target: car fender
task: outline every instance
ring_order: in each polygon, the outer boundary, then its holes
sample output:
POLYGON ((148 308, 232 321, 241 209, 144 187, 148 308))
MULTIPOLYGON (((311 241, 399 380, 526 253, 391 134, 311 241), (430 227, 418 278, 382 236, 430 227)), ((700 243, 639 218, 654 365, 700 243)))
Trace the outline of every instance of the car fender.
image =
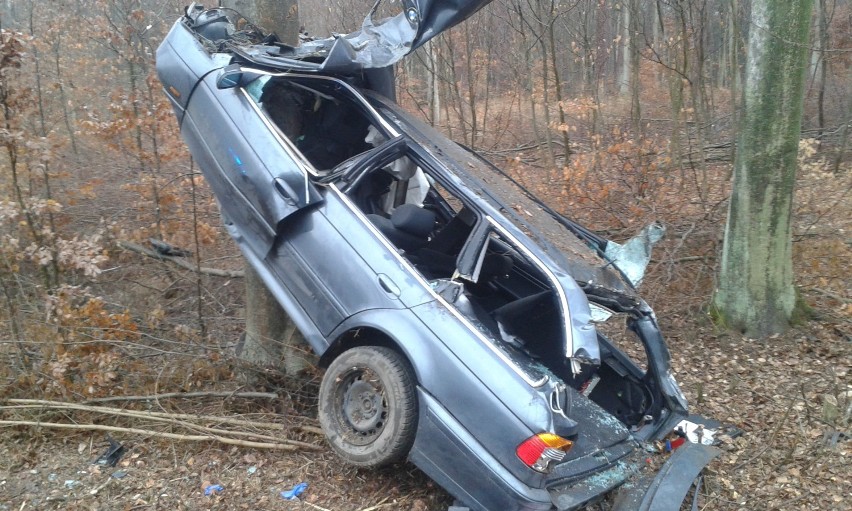
MULTIPOLYGON (((419 386, 441 403, 462 427, 469 431, 476 431, 477 437, 502 464, 520 480, 531 486, 542 486, 542 474, 530 470, 514 453, 517 446, 536 432, 551 430, 553 418, 542 390, 534 388, 506 368, 505 372, 496 368, 503 363, 460 326, 456 336, 448 321, 441 322, 440 316, 426 314, 433 328, 439 321, 445 328, 439 336, 412 310, 371 309, 354 315, 343 322, 335 332, 334 340, 327 353, 322 356, 321 363, 328 362, 348 347, 366 343, 353 334, 361 329, 371 329, 390 339, 411 364, 419 386)), ((417 309, 441 307, 432 302, 419 305, 417 309)))
POLYGON ((435 375, 435 361, 442 357, 436 352, 441 343, 429 330, 425 328, 419 318, 407 309, 369 309, 355 314, 344 320, 328 337, 333 340, 325 351, 319 354, 325 363, 349 347, 360 344, 358 335, 346 335, 364 329, 372 329, 380 332, 394 343, 411 364, 418 381, 423 384, 435 375))
POLYGON ((159 78, 180 122, 181 122, 191 94, 204 75, 222 66, 213 61, 196 37, 191 33, 182 20, 178 20, 172 27, 163 42, 156 51, 156 67, 159 78))

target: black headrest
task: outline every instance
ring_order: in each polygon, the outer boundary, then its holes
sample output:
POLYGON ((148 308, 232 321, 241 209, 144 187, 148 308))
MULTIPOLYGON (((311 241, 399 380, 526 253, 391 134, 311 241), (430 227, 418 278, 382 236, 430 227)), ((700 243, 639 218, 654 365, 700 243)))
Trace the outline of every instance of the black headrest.
POLYGON ((435 226, 436 216, 434 212, 419 207, 413 204, 403 204, 395 209, 391 215, 391 221, 396 228, 418 237, 426 238, 431 233, 435 226))

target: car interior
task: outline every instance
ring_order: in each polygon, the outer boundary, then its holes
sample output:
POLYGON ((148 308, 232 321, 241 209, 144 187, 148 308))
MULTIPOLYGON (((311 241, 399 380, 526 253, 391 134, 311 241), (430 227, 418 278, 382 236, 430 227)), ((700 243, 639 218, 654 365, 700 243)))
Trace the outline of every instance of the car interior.
POLYGON ((481 333, 523 367, 545 367, 630 426, 639 423, 648 404, 648 392, 641 380, 642 375, 628 369, 629 360, 607 337, 599 336, 604 362, 598 367, 585 365, 581 374, 574 374, 563 352, 563 321, 553 285, 537 266, 494 229, 486 230, 482 240, 472 240, 479 222, 484 221, 473 206, 451 192, 424 163, 419 164, 411 153, 387 151, 392 157, 368 159, 390 143, 370 121, 370 117, 359 103, 346 97, 347 91, 322 80, 262 77, 247 87, 248 93, 282 132, 311 164, 315 172, 312 178, 317 184, 335 183, 375 227, 423 277, 435 291, 472 323, 481 333), (463 278, 459 273, 459 260, 468 242, 478 243, 479 250, 474 273, 463 278))

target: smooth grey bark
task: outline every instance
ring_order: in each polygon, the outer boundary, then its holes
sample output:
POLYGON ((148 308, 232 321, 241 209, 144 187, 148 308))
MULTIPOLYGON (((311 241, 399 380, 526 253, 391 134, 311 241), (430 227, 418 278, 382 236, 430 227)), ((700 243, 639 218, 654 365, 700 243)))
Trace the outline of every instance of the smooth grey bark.
MULTIPOLYGON (((246 304, 246 325, 245 336, 237 355, 247 362, 262 366, 272 366, 289 375, 293 375, 309 366, 311 351, 301 334, 254 270, 246 263, 245 280, 246 304)), ((265 30, 275 32, 284 43, 296 44, 298 40, 299 20, 296 0, 222 0, 222 5, 236 10, 265 30)))
POLYGON ((713 301, 719 320, 727 327, 758 338, 781 332, 788 328, 796 306, 796 297, 793 284, 791 222, 798 144, 800 135, 808 52, 808 34, 813 0, 791 0, 784 2, 769 0, 753 0, 744 95, 744 114, 741 120, 732 194, 726 226, 719 282, 713 301))
POLYGON ((274 296, 270 293, 257 273, 247 263, 245 274, 246 298, 246 327, 245 336, 238 354, 241 359, 254 365, 275 367, 285 374, 293 375, 308 367, 312 360, 311 351, 301 334, 292 321, 281 308, 274 296))

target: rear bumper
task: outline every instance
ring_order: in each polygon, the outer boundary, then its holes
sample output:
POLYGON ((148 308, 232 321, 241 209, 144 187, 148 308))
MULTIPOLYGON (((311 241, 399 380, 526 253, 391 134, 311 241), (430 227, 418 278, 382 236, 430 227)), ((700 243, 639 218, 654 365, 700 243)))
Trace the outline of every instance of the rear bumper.
POLYGON ((640 448, 625 455, 604 469, 584 476, 574 482, 558 484, 546 490, 531 487, 504 468, 447 410, 422 388, 418 388, 420 415, 417 434, 409 459, 436 482, 473 511, 575 511, 602 498, 611 492, 616 491, 615 504, 611 511, 678 511, 682 502, 694 480, 708 463, 721 452, 718 448, 697 444, 686 443, 675 451, 658 473, 641 474, 647 456, 640 448))
POLYGON ((551 490, 551 495, 556 509, 560 511, 574 511, 615 490, 615 501, 610 511, 678 511, 692 484, 707 464, 720 454, 721 450, 715 447, 687 442, 676 450, 657 473, 639 474, 644 464, 644 453, 639 451, 619 461, 611 467, 582 480, 575 484, 558 487, 551 490))
POLYGON ((582 508, 601 499, 610 492, 622 485, 641 470, 644 454, 638 450, 627 456, 623 457, 605 469, 586 476, 573 483, 556 485, 549 490, 552 502, 556 509, 560 511, 574 511, 582 508))
POLYGON ((677 449, 666 462, 657 474, 649 474, 641 478, 633 484, 624 486, 618 491, 612 511, 678 511, 692 484, 707 464, 723 451, 715 447, 687 442, 677 449))

